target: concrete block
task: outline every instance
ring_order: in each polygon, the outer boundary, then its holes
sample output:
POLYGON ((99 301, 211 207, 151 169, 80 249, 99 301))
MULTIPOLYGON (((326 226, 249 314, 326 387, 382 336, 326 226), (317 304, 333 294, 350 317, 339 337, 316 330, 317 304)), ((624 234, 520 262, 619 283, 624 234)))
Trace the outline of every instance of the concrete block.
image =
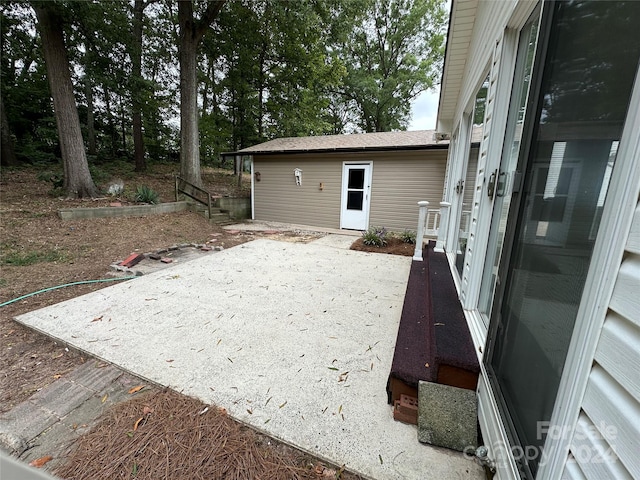
POLYGON ((58 421, 58 417, 49 411, 42 408, 28 399, 0 417, 0 446, 9 451, 19 452, 22 446, 50 427, 58 421))
POLYGON ((94 360, 90 360, 75 369, 68 375, 65 378, 70 381, 85 387, 96 393, 101 391, 123 374, 121 370, 110 364, 94 360))
POLYGON ((422 443, 448 448, 459 451, 463 451, 468 447, 477 448, 477 400, 475 391, 429 382, 420 381, 418 391, 418 440, 422 443))
POLYGON ((31 397, 30 401, 44 409, 48 410, 58 417, 63 417, 76 408, 86 400, 92 396, 94 392, 84 386, 71 382, 66 379, 60 379, 52 384, 48 387, 38 392, 31 397))

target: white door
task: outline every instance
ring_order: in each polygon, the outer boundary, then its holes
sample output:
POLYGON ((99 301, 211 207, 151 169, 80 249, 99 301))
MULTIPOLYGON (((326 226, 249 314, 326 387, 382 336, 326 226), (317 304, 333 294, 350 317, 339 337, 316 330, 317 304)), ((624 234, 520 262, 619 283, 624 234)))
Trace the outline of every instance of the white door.
POLYGON ((340 225, 342 229, 366 230, 368 227, 371 181, 371 162, 365 163, 346 163, 343 165, 342 186, 341 215, 341 220, 340 225))

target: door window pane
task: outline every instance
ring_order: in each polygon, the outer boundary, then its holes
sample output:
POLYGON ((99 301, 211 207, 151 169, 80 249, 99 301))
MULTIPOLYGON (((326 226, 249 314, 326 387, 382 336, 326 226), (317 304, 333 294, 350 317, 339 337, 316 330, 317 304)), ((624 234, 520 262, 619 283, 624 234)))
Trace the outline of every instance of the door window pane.
POLYGON ((363 206, 363 191, 348 191, 347 196, 347 210, 362 210, 363 206))
POLYGON ((364 185, 364 180, 365 176, 364 173, 364 169, 353 169, 353 168, 349 170, 348 189, 363 189, 364 185))
POLYGON ((502 158, 499 171, 495 172, 494 180, 496 187, 488 247, 479 299, 479 309, 486 324, 491 311, 506 228, 508 214, 511 201, 511 190, 518 160, 525 114, 535 54, 540 16, 540 9, 536 9, 523 28, 520 35, 513 87, 502 158))
POLYGON ((471 223, 473 202, 474 198, 478 164, 479 150, 478 145, 482 136, 483 125, 486 106, 486 102, 489 83, 489 77, 488 75, 476 95, 474 109, 471 116, 471 121, 472 125, 469 134, 469 153, 466 164, 465 177, 459 181, 457 188, 457 193, 462 196, 462 201, 459 212, 457 249, 456 254, 456 268, 461 276, 464 266, 464 262, 471 223))
MULTIPOLYGON (((537 119, 525 172, 525 188, 517 217, 514 242, 508 266, 500 313, 494 314, 488 359, 492 381, 520 444, 542 448, 545 438, 538 435, 538 422, 550 420, 589 267, 601 212, 599 204, 605 196, 614 159, 611 154, 621 135, 640 54, 640 1, 616 2, 559 2, 555 5, 540 91, 537 119)), ((529 476, 535 476, 540 455, 522 465, 529 476)))

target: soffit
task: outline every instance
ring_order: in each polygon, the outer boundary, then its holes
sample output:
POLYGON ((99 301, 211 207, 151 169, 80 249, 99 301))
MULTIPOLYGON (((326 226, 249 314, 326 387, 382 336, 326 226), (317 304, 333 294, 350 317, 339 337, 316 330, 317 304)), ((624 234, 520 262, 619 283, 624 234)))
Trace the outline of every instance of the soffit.
POLYGON ((452 0, 444 67, 442 78, 438 111, 438 125, 437 129, 439 133, 451 133, 452 126, 459 95, 463 84, 465 70, 467 63, 478 4, 478 0, 452 0))

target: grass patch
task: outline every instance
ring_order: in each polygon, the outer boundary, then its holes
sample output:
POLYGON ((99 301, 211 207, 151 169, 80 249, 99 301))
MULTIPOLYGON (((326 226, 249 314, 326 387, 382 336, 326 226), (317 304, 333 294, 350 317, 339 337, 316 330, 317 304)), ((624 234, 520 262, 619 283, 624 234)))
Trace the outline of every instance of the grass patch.
POLYGON ((36 251, 22 252, 11 252, 4 254, 1 263, 5 265, 18 266, 26 266, 39 263, 68 261, 69 256, 57 250, 50 250, 40 251, 34 250, 36 251))

